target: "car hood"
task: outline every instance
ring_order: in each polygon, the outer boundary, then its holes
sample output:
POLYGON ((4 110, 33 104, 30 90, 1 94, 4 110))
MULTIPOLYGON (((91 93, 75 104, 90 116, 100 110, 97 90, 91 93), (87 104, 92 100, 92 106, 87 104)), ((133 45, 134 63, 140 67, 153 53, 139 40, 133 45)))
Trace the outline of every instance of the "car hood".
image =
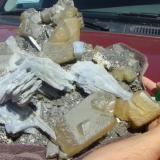
POLYGON ((0 14, 0 42, 2 42, 6 40, 9 36, 14 35, 12 36, 16 35, 16 31, 19 24, 19 20, 18 19, 20 18, 13 16, 1 16, 0 14))

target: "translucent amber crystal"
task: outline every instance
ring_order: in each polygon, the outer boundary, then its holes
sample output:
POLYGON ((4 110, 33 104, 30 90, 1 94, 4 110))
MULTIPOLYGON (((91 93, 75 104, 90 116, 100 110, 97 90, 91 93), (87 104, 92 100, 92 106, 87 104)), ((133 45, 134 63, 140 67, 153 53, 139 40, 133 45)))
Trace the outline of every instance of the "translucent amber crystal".
MULTIPOLYGON (((102 94, 97 93, 93 94, 88 97, 77 106, 74 108, 67 114, 57 120, 55 127, 56 137, 57 135, 57 141, 61 148, 63 152, 67 153, 70 157, 78 153, 93 143, 97 140, 101 138, 105 135, 111 130, 115 123, 115 119, 112 113, 108 112, 103 112, 100 110, 94 109, 92 101, 95 99, 101 98, 100 96, 104 95, 102 94)), ((115 102, 115 98, 110 100, 115 102)), ((107 105, 111 104, 107 102, 106 105, 107 109, 107 105)), ((106 101, 108 101, 107 98, 106 101)))

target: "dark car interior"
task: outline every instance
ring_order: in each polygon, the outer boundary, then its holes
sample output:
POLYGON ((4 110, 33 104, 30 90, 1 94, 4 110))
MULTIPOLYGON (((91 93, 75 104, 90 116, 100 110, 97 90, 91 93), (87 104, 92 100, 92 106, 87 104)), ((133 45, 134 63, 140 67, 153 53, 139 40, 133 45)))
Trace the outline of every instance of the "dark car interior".
POLYGON ((135 1, 131 0, 133 1, 129 0, 97 0, 99 1, 95 0, 74 0, 76 6, 81 9, 91 9, 95 8, 116 7, 123 6, 138 5, 151 4, 155 3, 153 4, 156 4, 160 2, 159 0, 145 1, 147 0, 133 0, 135 1))
POLYGON ((107 2, 104 0, 97 1, 89 4, 89 0, 88 1, 82 0, 85 4, 85 8, 77 1, 75 1, 77 4, 82 10, 86 27, 108 32, 120 33, 133 34, 143 35, 154 36, 159 36, 160 34, 160 13, 159 9, 160 7, 160 3, 158 0, 148 1, 141 0, 129 1, 125 0, 113 1, 108 0, 107 2))

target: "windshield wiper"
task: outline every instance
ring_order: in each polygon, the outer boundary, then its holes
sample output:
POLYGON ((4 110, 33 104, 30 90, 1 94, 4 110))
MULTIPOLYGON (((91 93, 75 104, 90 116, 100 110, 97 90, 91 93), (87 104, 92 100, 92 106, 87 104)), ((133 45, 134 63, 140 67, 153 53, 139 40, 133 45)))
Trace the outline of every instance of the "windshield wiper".
POLYGON ((125 13, 111 12, 107 12, 91 11, 83 10, 80 12, 82 12, 84 17, 91 18, 91 17, 94 18, 106 19, 108 17, 113 17, 111 18, 116 17, 128 18, 130 17, 135 18, 150 19, 159 20, 160 18, 160 14, 152 13, 125 13))
POLYGON ((137 17, 150 18, 154 18, 158 19, 156 18, 160 19, 160 14, 150 13, 134 13, 130 12, 132 13, 117 13, 117 15, 122 16, 130 16, 137 17))
POLYGON ((18 10, 14 11, 4 12, 0 12, 0 15, 19 15, 25 10, 18 10))
POLYGON ((86 28, 87 27, 95 30, 104 31, 109 31, 109 26, 108 26, 104 23, 100 21, 97 20, 93 20, 88 18, 84 18, 84 23, 86 28))

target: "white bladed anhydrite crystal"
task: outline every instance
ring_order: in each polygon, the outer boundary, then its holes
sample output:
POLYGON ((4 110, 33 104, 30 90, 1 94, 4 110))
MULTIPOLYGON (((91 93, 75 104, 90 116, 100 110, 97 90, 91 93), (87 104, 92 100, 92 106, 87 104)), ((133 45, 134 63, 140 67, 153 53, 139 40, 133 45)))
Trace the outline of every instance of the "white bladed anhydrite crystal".
POLYGON ((9 102, 3 105, 0 105, 0 123, 5 125, 5 126, 7 133, 15 134, 19 132, 24 131, 30 128, 36 128, 41 130, 49 136, 50 136, 51 140, 55 141, 56 139, 56 137, 53 129, 52 129, 38 116, 36 114, 29 106, 21 107, 20 107, 15 104, 9 102))
POLYGON ((19 48, 14 37, 9 37, 6 41, 6 45, 7 45, 11 52, 9 59, 7 60, 8 66, 1 66, 1 70, 5 70, 5 75, 0 77, 0 85, 1 89, 0 96, 0 104, 4 103, 10 100, 17 103, 18 105, 23 106, 29 102, 32 97, 41 86, 42 82, 43 81, 50 85, 52 87, 62 91, 71 91, 75 87, 72 85, 73 81, 73 76, 68 72, 67 72, 60 66, 48 58, 42 58, 34 56, 28 54, 24 51, 19 48))
POLYGON ((8 73, 10 70, 10 69, 14 70, 14 68, 16 65, 15 63, 19 61, 20 57, 20 53, 23 53, 23 51, 20 51, 19 47, 17 45, 15 38, 12 36, 10 36, 5 42, 1 42, 0 45, 0 74, 1 76, 8 73))
POLYGON ((73 81, 73 76, 62 69, 58 64, 54 63, 49 59, 45 58, 41 58, 30 56, 27 57, 22 63, 23 64, 18 65, 16 70, 13 72, 7 74, 2 77, 0 77, 0 85, 1 89, 0 96, 0 104, 4 103, 10 99, 14 102, 15 102, 20 105, 25 105, 31 98, 35 93, 41 86, 42 82, 43 81, 47 83, 54 88, 55 88, 62 91, 71 91, 75 87, 72 85, 73 81))
POLYGON ((109 92, 117 96, 117 97, 121 97, 123 99, 129 99, 132 97, 132 93, 129 92, 123 89, 111 74, 107 72, 103 66, 99 65, 89 61, 84 61, 82 62, 78 62, 73 65, 71 69, 71 73, 75 76, 75 81, 80 87, 84 89, 85 92, 90 94, 91 93, 98 91, 104 91, 109 92))
POLYGON ((9 60, 12 56, 13 52, 12 51, 7 45, 5 42, 1 42, 0 45, 0 75, 2 75, 6 73, 7 72, 7 68, 9 64, 9 60))
POLYGON ((43 81, 45 82, 54 88, 55 88, 61 91, 70 91, 75 88, 74 87, 72 84, 74 79, 74 76, 68 72, 67 72, 59 65, 55 63, 51 60, 48 58, 43 58, 31 56, 27 56, 26 54, 26 57, 22 64, 17 67, 20 69, 28 69, 33 73, 39 78, 43 81))
POLYGON ((18 46, 14 37, 9 37, 6 42, 10 49, 12 49, 13 55, 10 60, 9 65, 7 68, 7 70, 11 71, 15 69, 24 70, 29 70, 36 76, 40 79, 48 84, 54 88, 58 89, 59 90, 69 91, 75 88, 74 87, 72 84, 73 82, 73 77, 70 73, 65 71, 62 67, 51 60, 52 59, 47 58, 43 58, 36 56, 28 54, 23 50, 21 50, 18 46))
POLYGON ((25 70, 17 70, 15 71, 7 74, 2 77, 0 77, 0 86, 1 90, 0 95, 0 104, 2 104, 8 101, 9 100, 13 101, 11 102, 16 102, 18 105, 23 106, 30 101, 30 100, 37 90, 41 87, 42 83, 42 81, 36 77, 33 73, 29 72, 28 72, 25 70))

